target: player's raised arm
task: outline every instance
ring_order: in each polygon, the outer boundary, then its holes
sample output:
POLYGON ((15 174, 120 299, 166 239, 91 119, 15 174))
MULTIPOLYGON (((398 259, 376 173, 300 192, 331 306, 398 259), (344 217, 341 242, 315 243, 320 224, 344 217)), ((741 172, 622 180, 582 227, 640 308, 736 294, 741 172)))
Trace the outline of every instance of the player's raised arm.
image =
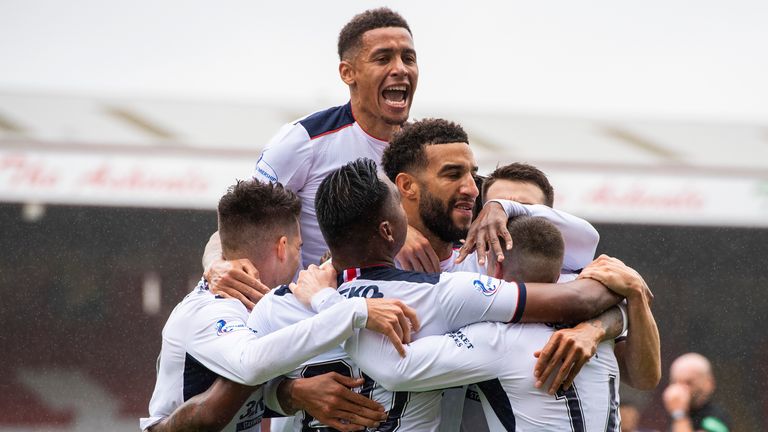
POLYGON ((590 278, 598 280, 627 297, 627 312, 632 328, 625 341, 617 343, 616 352, 622 375, 622 380, 633 387, 643 390, 649 390, 655 388, 661 377, 660 342, 658 329, 650 308, 652 295, 642 277, 634 270, 617 259, 602 255, 592 264, 585 269, 581 278, 590 278))
POLYGON ((514 240, 507 229, 507 218, 521 216, 543 217, 553 223, 559 230, 563 236, 565 244, 565 251, 563 263, 563 268, 567 270, 579 270, 589 264, 593 259, 599 240, 599 234, 589 222, 577 217, 544 205, 527 205, 508 200, 496 199, 488 202, 473 223, 470 229, 457 261, 461 261, 469 254, 477 249, 477 259, 484 263, 487 255, 498 261, 504 261, 504 248, 510 249, 514 245, 514 240))

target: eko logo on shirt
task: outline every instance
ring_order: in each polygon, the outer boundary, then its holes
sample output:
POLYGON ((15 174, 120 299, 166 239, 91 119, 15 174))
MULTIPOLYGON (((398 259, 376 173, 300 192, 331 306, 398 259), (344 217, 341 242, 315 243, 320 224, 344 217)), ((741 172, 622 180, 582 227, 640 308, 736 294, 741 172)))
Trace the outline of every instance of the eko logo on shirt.
POLYGON ((365 298, 383 298, 384 294, 380 292, 380 288, 375 285, 368 285, 370 286, 347 287, 343 288, 339 290, 339 294, 346 296, 348 298, 360 297, 365 298))
POLYGON ((479 278, 473 281, 473 284, 476 290, 486 296, 493 296, 498 290, 499 286, 498 281, 490 277, 489 276, 484 284, 479 278))
POLYGON ((236 321, 228 323, 224 320, 217 321, 215 326, 217 331, 217 335, 220 336, 224 334, 229 333, 236 331, 246 330, 249 328, 241 321, 236 321))

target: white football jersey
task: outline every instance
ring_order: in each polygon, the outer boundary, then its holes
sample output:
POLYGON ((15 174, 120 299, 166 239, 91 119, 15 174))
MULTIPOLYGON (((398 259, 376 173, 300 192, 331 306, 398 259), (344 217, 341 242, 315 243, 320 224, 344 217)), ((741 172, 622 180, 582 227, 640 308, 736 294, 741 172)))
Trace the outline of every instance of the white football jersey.
MULTIPOLYGON (((248 311, 238 300, 222 298, 211 293, 205 280, 201 280, 197 287, 174 308, 163 330, 161 352, 158 360, 157 381, 149 406, 149 416, 140 420, 140 429, 145 429, 168 416, 186 400, 204 391, 220 376, 241 384, 254 386, 294 369, 304 361, 336 346, 352 334, 355 328, 364 328, 367 320, 367 307, 363 298, 334 306, 335 310, 320 314, 311 319, 262 337, 247 326, 248 311), (291 350, 284 350, 288 345, 295 347, 291 350)), ((259 431, 264 408, 261 386, 249 398, 224 431, 259 431)))
POLYGON ((346 350, 362 369, 370 370, 372 378, 386 388, 395 391, 428 391, 445 387, 476 383, 490 431, 619 431, 618 402, 619 372, 611 341, 600 344, 597 353, 583 368, 570 389, 551 396, 534 386, 533 370, 536 360, 532 353, 545 345, 554 330, 544 324, 525 324, 477 323, 441 336, 431 336, 420 339, 408 345, 406 357, 402 358, 390 344, 378 335, 363 329, 345 343, 346 350))
POLYGON ((379 164, 388 142, 368 135, 355 120, 350 103, 345 105, 331 108, 314 113, 282 127, 266 146, 256 165, 253 177, 264 182, 279 182, 296 193, 300 197, 302 204, 300 224, 303 241, 302 252, 303 267, 317 263, 320 258, 328 249, 320 231, 316 216, 314 201, 316 192, 323 179, 329 174, 343 165, 362 157, 368 158, 379 164))
MULTIPOLYGON (((524 312, 525 286, 498 280, 474 273, 430 274, 404 271, 388 267, 346 269, 341 275, 339 290, 326 289, 313 298, 313 308, 324 311, 354 297, 375 298, 398 298, 418 311, 422 328, 414 337, 442 334, 449 330, 478 321, 518 321, 524 312)), ((381 403, 389 413, 388 419, 380 426, 379 431, 435 431, 439 422, 441 391, 413 393, 385 391, 372 380, 365 369, 361 371, 339 347, 307 362, 292 372, 290 377, 307 377, 333 371, 349 376, 365 378, 366 383, 358 391, 381 403)), ((314 311, 304 306, 295 298, 286 286, 268 294, 256 305, 247 323, 260 333, 266 333, 314 315, 314 311)), ((322 427, 309 415, 301 414, 295 417, 295 430, 307 431, 322 427)))

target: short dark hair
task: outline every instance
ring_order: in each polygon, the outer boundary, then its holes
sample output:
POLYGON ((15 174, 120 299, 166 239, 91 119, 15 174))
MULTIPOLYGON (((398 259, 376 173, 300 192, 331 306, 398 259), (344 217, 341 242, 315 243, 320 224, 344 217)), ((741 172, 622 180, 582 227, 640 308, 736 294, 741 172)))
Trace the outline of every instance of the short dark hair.
POLYGON ((426 145, 457 143, 455 142, 469 143, 467 134, 459 124, 442 119, 429 118, 405 125, 401 130, 394 135, 389 145, 385 150, 382 157, 382 166, 389 179, 393 182, 399 173, 411 171, 413 168, 425 168, 428 163, 425 152, 426 145))
POLYGON ((339 58, 343 60, 350 50, 359 48, 364 33, 371 30, 387 27, 401 27, 405 29, 412 35, 411 31, 406 20, 398 13, 386 7, 368 10, 354 16, 342 29, 339 34, 337 47, 339 58))
POLYGON ((509 219, 507 227, 513 240, 513 249, 505 251, 504 270, 504 277, 519 281, 549 283, 555 282, 559 276, 564 254, 564 241, 560 232, 556 226, 546 219, 538 217, 522 216, 509 219))
POLYGON ((255 180, 238 180, 236 184, 229 187, 226 194, 218 201, 218 217, 219 233, 224 253, 244 250, 248 245, 259 244, 265 244, 269 241, 273 241, 277 233, 281 236, 297 231, 296 224, 300 214, 301 202, 297 195, 279 183, 266 183, 255 180))
POLYGON ((321 183, 317 191, 315 199, 315 208, 320 229, 327 244, 333 250, 346 244, 350 244, 366 240, 359 235, 368 228, 377 226, 384 218, 382 211, 390 191, 387 185, 378 177, 376 164, 372 159, 360 158, 343 166, 328 175, 321 183))
POLYGON ((485 179, 482 190, 482 195, 484 200, 489 187, 497 180, 503 180, 527 182, 532 183, 541 189, 545 198, 545 205, 552 207, 554 202, 554 190, 547 177, 543 172, 534 166, 524 163, 514 163, 499 167, 489 175, 485 179))

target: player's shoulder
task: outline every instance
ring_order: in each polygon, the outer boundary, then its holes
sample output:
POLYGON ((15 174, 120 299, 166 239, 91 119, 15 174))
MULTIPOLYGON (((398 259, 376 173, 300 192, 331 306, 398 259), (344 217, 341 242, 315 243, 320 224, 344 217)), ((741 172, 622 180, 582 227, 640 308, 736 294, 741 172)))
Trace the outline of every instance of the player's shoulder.
POLYGON ((310 140, 314 140, 323 136, 331 134, 354 124, 355 120, 352 114, 351 103, 326 109, 309 115, 295 122, 294 125, 301 126, 307 133, 310 140))
POLYGON ((289 285, 283 285, 272 290, 263 297, 255 306, 250 314, 249 323, 256 318, 270 323, 270 327, 277 329, 294 323, 306 318, 314 315, 314 313, 297 299, 290 290, 289 285))
POLYGON ((164 328, 163 333, 171 332, 176 333, 180 332, 185 333, 190 332, 194 333, 202 328, 207 328, 212 324, 223 320, 227 322, 236 322, 244 324, 248 316, 248 312, 244 305, 235 299, 221 297, 214 294, 208 289, 207 282, 203 279, 174 309, 168 319, 164 328))

